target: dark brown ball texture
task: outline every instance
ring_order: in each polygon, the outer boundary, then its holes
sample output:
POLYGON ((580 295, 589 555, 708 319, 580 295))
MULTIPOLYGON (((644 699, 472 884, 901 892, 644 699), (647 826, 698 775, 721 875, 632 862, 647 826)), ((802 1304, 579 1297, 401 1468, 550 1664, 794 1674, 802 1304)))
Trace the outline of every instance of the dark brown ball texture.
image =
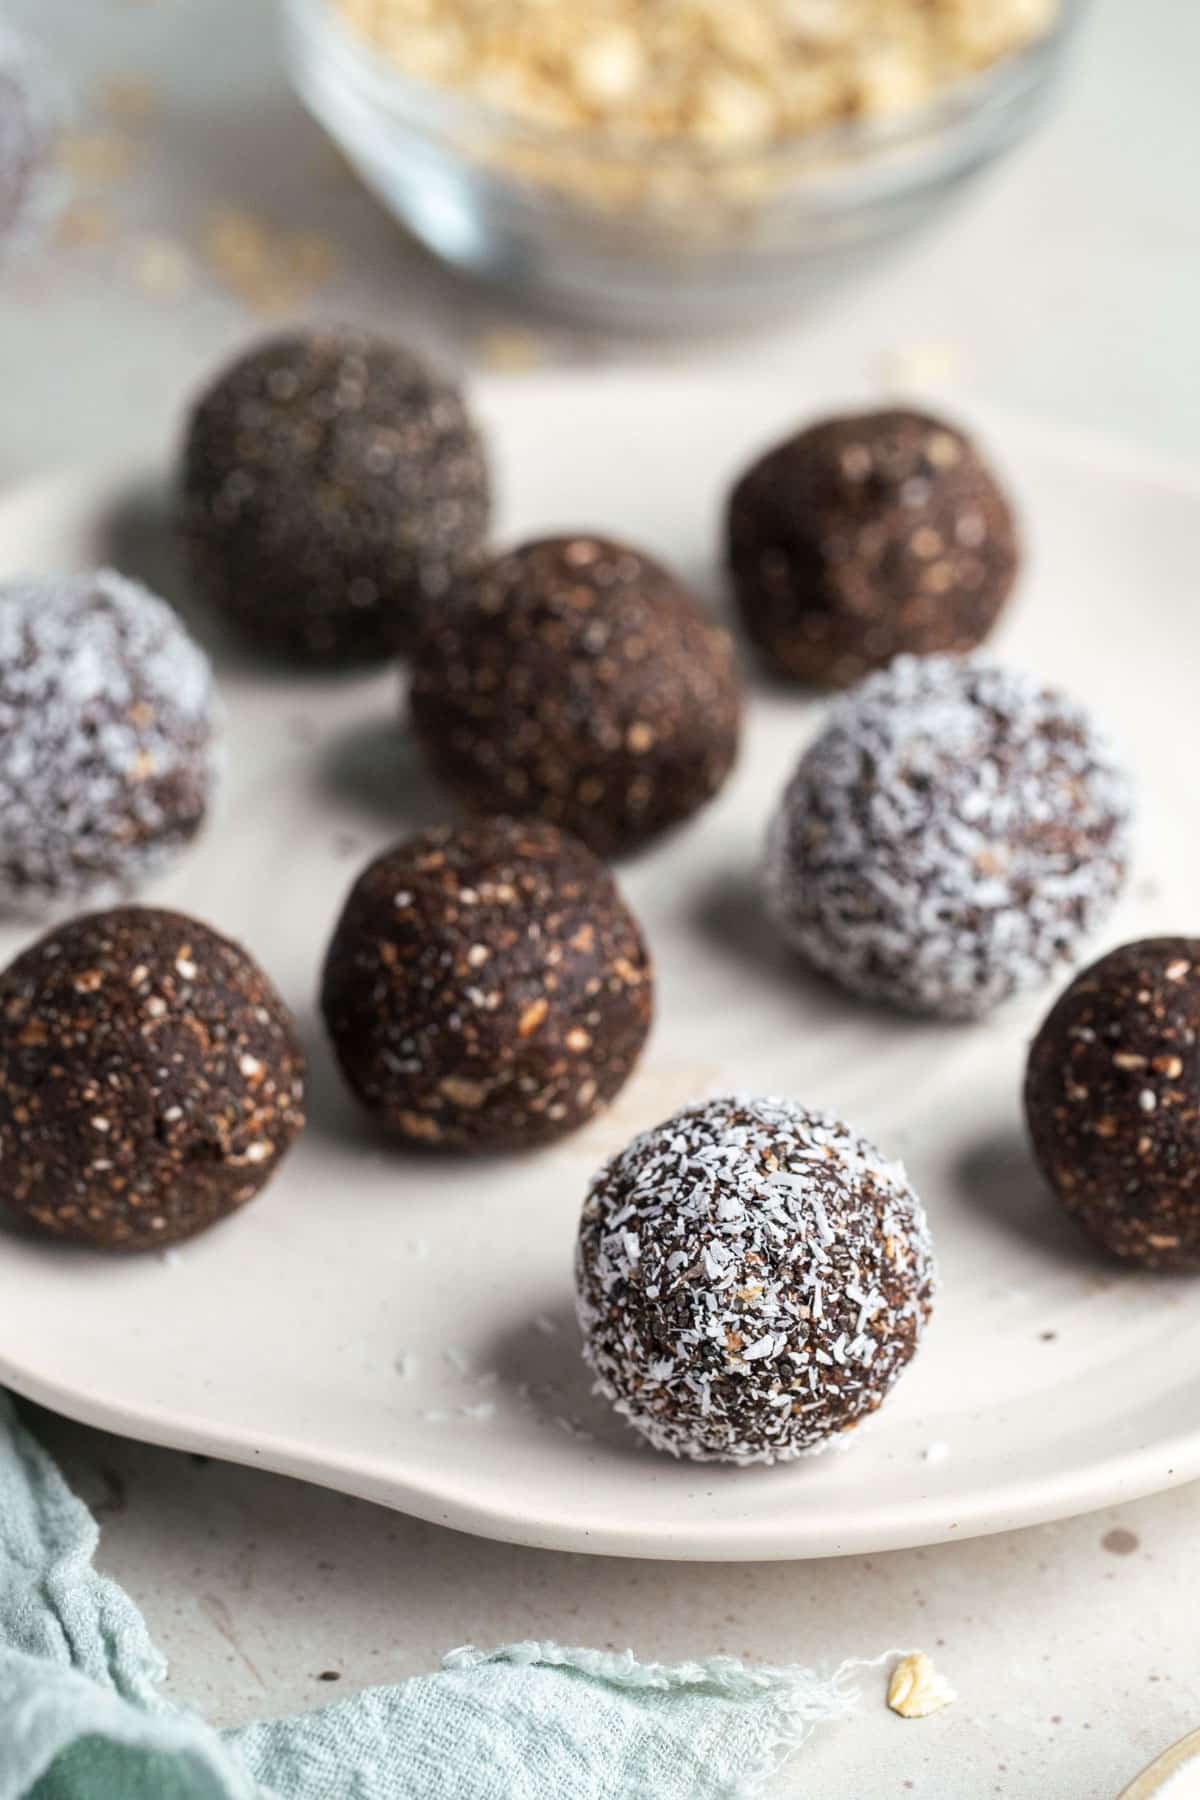
POLYGON ((458 572, 478 559, 490 517, 490 484, 483 446, 458 388, 405 348, 346 327, 284 335, 256 347, 222 374, 199 400, 188 426, 181 483, 180 523, 195 585, 202 596, 263 649, 294 659, 329 662, 383 659, 407 647, 425 605, 440 600, 458 572))
POLYGON ((798 682, 843 688, 902 653, 969 652, 986 639, 1009 595, 1020 562, 1017 529, 1009 500, 981 456, 961 431, 934 417, 905 409, 827 419, 788 439, 757 461, 736 485, 728 508, 727 551, 734 591, 747 633, 773 672, 798 682))
POLYGON ((473 812, 537 814, 567 829, 600 855, 617 855, 690 816, 719 790, 736 759, 742 695, 731 640, 675 577, 638 550, 597 537, 572 536, 532 542, 503 556, 457 588, 452 603, 432 616, 414 655, 411 700, 415 730, 436 772, 473 812))
POLYGON ((0 1163, 4 1171, 3 1200, 37 1230, 60 1239, 112 1250, 158 1249, 193 1236, 251 1200, 270 1178, 304 1123, 304 1059, 290 1016, 266 976, 243 949, 200 922, 175 912, 129 907, 83 916, 48 934, 19 956, 0 977, 0 1163))
POLYGON ((388 1132, 416 1143, 482 1151, 526 1148, 558 1138, 582 1125, 619 1091, 636 1063, 652 1020, 652 968, 639 929, 606 869, 583 846, 545 822, 496 819, 424 831, 374 861, 355 884, 332 939, 324 970, 321 1007, 343 1074, 359 1100, 388 1132))
POLYGON ((1097 1243, 1116 1256, 1150 1269, 1200 1271, 1200 938, 1162 937, 1126 944, 1076 976, 1049 1013, 1031 1048, 1025 1082, 1026 1115, 1037 1161, 1063 1207, 1097 1243))

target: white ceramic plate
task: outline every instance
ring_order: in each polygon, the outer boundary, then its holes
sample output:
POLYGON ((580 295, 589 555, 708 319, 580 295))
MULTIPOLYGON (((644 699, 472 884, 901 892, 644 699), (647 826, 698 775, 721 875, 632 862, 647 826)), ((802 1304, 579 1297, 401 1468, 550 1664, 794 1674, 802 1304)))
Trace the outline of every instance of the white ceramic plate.
MULTIPOLYGON (((660 1016, 644 1065, 612 1111, 577 1138, 540 1156, 474 1163, 383 1150, 341 1094, 314 1021, 313 992, 324 946, 347 885, 369 853, 444 810, 399 731, 396 677, 297 679, 253 671, 223 651, 220 666, 231 717, 231 775, 222 815, 197 851, 148 897, 198 913, 252 946, 299 1014, 313 1057, 311 1127, 274 1185, 240 1217, 172 1255, 112 1260, 0 1235, 0 1381, 67 1414, 129 1435, 286 1471, 473 1532, 564 1549, 695 1559, 784 1558, 879 1550, 993 1531, 1115 1502, 1200 1474, 1200 1306, 1195 1285, 1117 1272, 1092 1256, 1041 1190, 1025 1147, 1017 1102, 1025 1046, 1048 994, 975 1028, 921 1026, 856 1005, 811 980, 774 947, 758 912, 753 879, 766 817, 785 774, 821 716, 821 705, 758 684, 738 775, 705 815, 622 871, 658 956, 660 1016), (740 1471, 675 1464, 643 1448, 589 1393, 572 1317, 570 1254, 586 1179, 607 1152, 690 1097, 730 1086, 786 1093, 839 1111, 906 1161, 932 1216, 945 1286, 923 1353, 853 1449, 784 1468, 740 1471)), ((1144 833, 1135 883, 1108 938, 1200 929, 1200 835, 1197 831, 1200 487, 1179 474, 1000 418, 975 421, 1022 498, 1031 540, 1030 570, 994 648, 1086 696, 1120 733, 1145 786, 1144 833)), ((763 385, 612 375, 495 384, 481 395, 503 477, 503 535, 560 527, 609 528, 655 549, 712 589, 719 497, 744 458, 813 407, 763 385)), ((0 506, 0 571, 17 573, 115 558, 171 586, 156 533, 125 482, 69 479, 21 492, 0 506)), ((32 933, 3 930, 4 959, 32 933)))

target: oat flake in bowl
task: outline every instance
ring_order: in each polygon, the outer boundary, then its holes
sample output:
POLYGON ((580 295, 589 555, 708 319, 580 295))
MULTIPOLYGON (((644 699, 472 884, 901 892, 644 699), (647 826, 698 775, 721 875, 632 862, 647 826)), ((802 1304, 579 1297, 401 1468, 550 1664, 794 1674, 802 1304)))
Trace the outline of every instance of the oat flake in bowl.
POLYGON ((805 0, 557 0, 548 7, 543 0, 330 0, 341 18, 407 75, 456 89, 535 126, 601 129, 623 140, 679 140, 714 148, 759 146, 854 119, 893 115, 919 105, 959 78, 975 73, 1040 38, 1057 21, 1059 0, 805 0))
POLYGON ((511 289, 605 321, 667 326, 736 318, 777 308, 831 274, 857 272, 867 251, 918 222, 963 181, 1027 133, 1040 111, 1081 0, 788 0, 556 0, 283 0, 292 77, 304 101, 388 207, 422 240, 449 261, 511 289))

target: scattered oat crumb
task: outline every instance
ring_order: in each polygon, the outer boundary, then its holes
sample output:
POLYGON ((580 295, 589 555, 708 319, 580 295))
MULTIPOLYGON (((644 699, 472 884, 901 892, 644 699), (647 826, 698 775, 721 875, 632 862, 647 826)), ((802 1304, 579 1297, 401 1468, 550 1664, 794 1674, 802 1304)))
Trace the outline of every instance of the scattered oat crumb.
POLYGON ((565 1415, 557 1414, 553 1416, 555 1424, 567 1435, 581 1441, 588 1442, 593 1441, 593 1434, 580 1425, 578 1421, 565 1415))
POLYGON ((490 1420, 495 1414, 497 1409, 494 1402, 486 1400, 465 1405, 459 1409, 463 1417, 480 1422, 490 1420))
POLYGON ((185 247, 175 240, 166 237, 148 236, 138 241, 133 248, 133 272, 138 285, 151 296, 166 299, 178 298, 191 284, 193 271, 191 258, 185 247))
POLYGON ((934 1464, 939 1463, 947 1459, 950 1453, 949 1446, 944 1440, 935 1440, 928 1445, 923 1452, 923 1458, 927 1463, 934 1464))
POLYGON ((888 393, 909 393, 933 387, 949 386, 962 379, 966 371, 966 357, 962 346, 950 341, 929 340, 893 346, 883 351, 876 360, 875 376, 880 386, 888 393))
POLYGON ((405 1379, 411 1378, 416 1372, 419 1366, 419 1358, 412 1352, 405 1350, 398 1353, 394 1361, 394 1367, 397 1374, 405 1379))
POLYGON ((133 73, 112 75, 102 83, 100 91, 100 104, 110 115, 124 120, 145 121, 160 111, 160 96, 155 84, 146 77, 133 73))
POLYGON ((533 1321, 534 1329, 546 1336, 553 1336, 558 1334, 559 1327, 555 1319, 549 1315, 544 1313, 536 1316, 533 1321))
POLYGON ((478 351, 483 365, 496 373, 519 373, 542 366, 547 361, 548 353, 545 341, 532 332, 513 328, 499 328, 486 333, 479 342, 478 351))
POLYGON ((109 242, 115 234, 116 226, 111 210, 101 202, 74 202, 64 209, 58 222, 57 237, 60 244, 73 249, 109 242))
POLYGON ((467 1378, 471 1372, 471 1365, 469 1355, 458 1346, 449 1346, 443 1350, 443 1359, 460 1377, 467 1378))
POLYGON ((68 172, 79 181, 100 184, 120 181, 128 175, 135 161, 135 148, 129 139, 119 134, 98 130, 65 131, 58 140, 58 158, 68 172))
POLYGON ((887 1694, 887 1704, 892 1711, 907 1719, 924 1718, 954 1702, 958 1696, 925 1653, 918 1651, 902 1657, 890 1676, 887 1694))
POLYGON ((280 232, 244 209, 226 205, 212 210, 204 235, 204 249, 212 271, 250 310, 267 315, 288 312, 310 297, 331 279, 339 265, 335 248, 329 240, 314 232, 280 232))
POLYGON ((425 1421, 431 1423, 446 1423, 450 1416, 444 1409, 428 1409, 421 1412, 420 1417, 425 1421))
POLYGON ((181 1264, 182 1258, 178 1250, 174 1248, 167 1248, 157 1252, 160 1263, 166 1268, 178 1268, 181 1264))

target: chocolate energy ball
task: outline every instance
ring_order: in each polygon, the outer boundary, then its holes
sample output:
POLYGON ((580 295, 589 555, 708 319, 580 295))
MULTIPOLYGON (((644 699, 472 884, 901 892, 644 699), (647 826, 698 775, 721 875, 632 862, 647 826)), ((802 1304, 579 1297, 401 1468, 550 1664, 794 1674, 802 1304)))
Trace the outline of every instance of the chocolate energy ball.
POLYGON ((458 387, 400 346, 348 327, 291 334, 260 344, 221 375, 196 405, 186 436, 180 506, 182 530, 197 590, 263 649, 289 658, 330 663, 388 658, 407 645, 425 606, 442 598, 456 575, 478 558, 490 516, 490 484, 483 446, 458 387))
POLYGON ((126 908, 79 917, 27 948, 0 977, 0 1157, 3 1201, 40 1233, 106 1250, 161 1248, 193 1236, 248 1202, 260 1191, 303 1126, 304 1060, 290 1016, 269 981, 246 952, 205 925, 177 913, 146 908, 126 908))
POLYGON ((980 1016, 1017 991, 1040 985, 1076 953, 1081 942, 1104 921, 1124 883, 1130 852, 1131 787, 1113 752, 1081 706, 1030 677, 972 659, 904 657, 834 703, 825 730, 804 755, 771 824, 765 872, 767 907, 782 935, 808 962, 855 993, 915 1012, 960 1019, 980 1016))
POLYGON ((170 608, 142 586, 109 571, 0 584, 0 906, 34 911, 130 890, 166 865, 200 831, 218 778, 215 725, 218 711, 209 663, 170 608))
POLYGON ((452 604, 431 617, 414 657, 411 702, 416 732, 436 772, 472 811, 538 814, 572 832, 601 856, 623 852, 691 815, 717 792, 734 764, 739 740, 741 693, 731 641, 676 578, 639 551, 604 539, 578 535, 532 542, 502 557, 457 590, 452 604))
POLYGON ((1061 1204, 1094 1240, 1114 1255, 1150 1269, 1200 1271, 1200 939, 1163 937, 1122 945, 1077 976, 1052 1008, 1031 1048, 1025 1082, 1026 1116, 1037 1160, 1061 1204))
POLYGON ((936 1276, 923 1209, 901 1169, 845 1124, 786 1100, 722 1098, 691 1106, 638 1137, 595 1178, 584 1206, 577 1251, 577 1297, 586 1356, 603 1394, 656 1449, 701 1461, 777 1462, 822 1449, 876 1410, 915 1352, 931 1310, 936 1276))
POLYGON ((987 637, 1009 594, 1020 562, 1017 532, 1009 500, 976 449, 961 432, 937 418, 911 411, 892 410, 826 420, 787 440, 752 465, 733 490, 728 513, 728 557, 737 601, 748 634, 772 670, 787 679, 842 688, 902 653, 968 652, 987 637))
POLYGON ((483 1152, 525 1148, 551 1141, 580 1127, 621 1089, 637 1060, 650 1027, 653 999, 651 965, 640 931, 608 872, 584 847, 545 822, 496 819, 424 831, 373 862, 355 884, 332 939, 324 970, 321 1005, 334 1049, 351 1090, 387 1132, 413 1142, 483 1152))

